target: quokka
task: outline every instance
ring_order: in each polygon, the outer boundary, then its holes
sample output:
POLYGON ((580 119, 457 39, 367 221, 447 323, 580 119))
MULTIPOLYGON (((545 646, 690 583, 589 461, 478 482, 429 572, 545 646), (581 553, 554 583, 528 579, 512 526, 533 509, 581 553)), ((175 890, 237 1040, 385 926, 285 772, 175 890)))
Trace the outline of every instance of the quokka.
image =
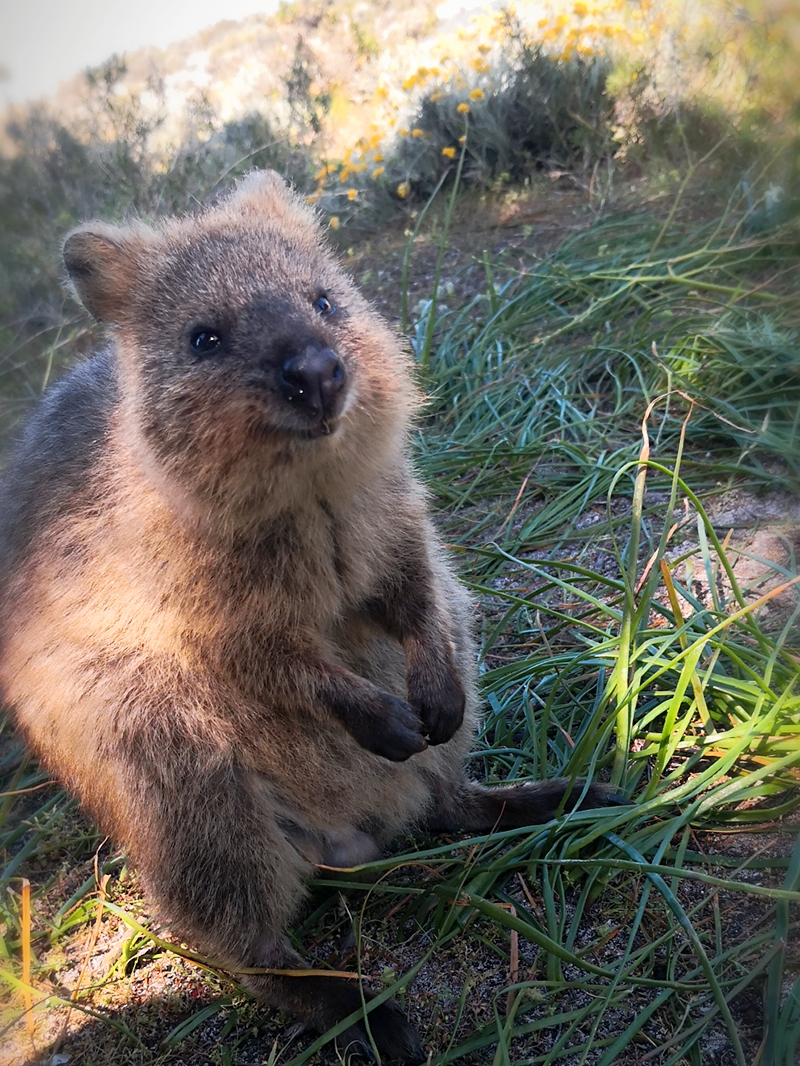
MULTIPOLYGON (((0 681, 3 697, 33 748, 108 833, 128 849, 158 910, 174 931, 232 969, 303 967, 284 934, 318 865, 350 866, 372 860, 401 828, 473 831, 538 823, 552 818, 569 786, 562 780, 487 789, 467 778, 463 766, 478 714, 469 600, 450 571, 408 457, 409 424, 419 401, 403 346, 345 276, 324 244, 313 214, 273 173, 252 173, 227 198, 191 217, 121 227, 89 222, 67 236, 63 256, 74 290, 90 313, 109 328, 109 344, 47 392, 5 467, 0 494, 0 681)), ((252 993, 322 1032, 360 1008, 371 993, 342 978, 265 973, 242 978, 252 993)), ((382 1057, 412 1063, 424 1058, 418 1036, 399 1008, 388 1002, 369 1012, 371 1036, 382 1057)), ((343 1042, 368 1047, 366 1028, 354 1023, 343 1042)), ((585 803, 608 803, 603 786, 591 786, 585 803)))

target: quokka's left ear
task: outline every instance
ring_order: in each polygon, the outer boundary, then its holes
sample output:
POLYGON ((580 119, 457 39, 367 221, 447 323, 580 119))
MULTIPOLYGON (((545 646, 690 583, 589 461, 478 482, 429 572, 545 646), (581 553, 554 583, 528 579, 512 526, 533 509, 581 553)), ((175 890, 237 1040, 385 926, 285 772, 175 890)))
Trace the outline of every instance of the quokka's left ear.
POLYGON ((99 321, 117 325, 130 305, 130 291, 136 280, 147 244, 147 232, 145 226, 119 227, 100 222, 89 222, 75 229, 67 236, 63 248, 63 259, 73 289, 87 310, 99 321))

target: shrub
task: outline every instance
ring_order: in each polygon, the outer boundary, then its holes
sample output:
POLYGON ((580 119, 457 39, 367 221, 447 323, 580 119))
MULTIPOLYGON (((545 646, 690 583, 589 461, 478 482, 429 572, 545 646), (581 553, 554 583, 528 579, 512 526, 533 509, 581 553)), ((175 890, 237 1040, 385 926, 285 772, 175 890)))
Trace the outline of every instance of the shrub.
POLYGON ((401 139, 391 165, 409 181, 415 193, 427 198, 435 185, 447 160, 442 150, 458 147, 465 130, 467 114, 469 126, 463 180, 485 186, 498 178, 519 183, 535 170, 553 166, 574 169, 588 169, 613 148, 609 125, 613 108, 604 88, 610 65, 601 57, 554 61, 539 49, 521 42, 516 54, 506 56, 493 74, 491 87, 445 93, 438 89, 426 93, 412 121, 413 128, 423 130, 423 137, 401 139))

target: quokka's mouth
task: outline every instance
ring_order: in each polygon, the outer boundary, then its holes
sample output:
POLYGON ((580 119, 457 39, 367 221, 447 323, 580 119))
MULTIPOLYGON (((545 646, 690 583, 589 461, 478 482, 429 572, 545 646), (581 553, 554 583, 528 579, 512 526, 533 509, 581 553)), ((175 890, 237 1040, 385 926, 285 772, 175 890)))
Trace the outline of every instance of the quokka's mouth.
POLYGON ((331 436, 336 433, 339 426, 339 420, 336 416, 331 418, 322 419, 306 429, 301 429, 292 434, 302 439, 315 440, 322 437, 331 436))
POLYGON ((261 419, 251 424, 250 429, 251 435, 257 439, 264 440, 269 439, 287 441, 291 440, 304 441, 314 441, 335 435, 339 430, 342 419, 338 416, 317 419, 307 425, 288 424, 276 425, 274 421, 261 419))

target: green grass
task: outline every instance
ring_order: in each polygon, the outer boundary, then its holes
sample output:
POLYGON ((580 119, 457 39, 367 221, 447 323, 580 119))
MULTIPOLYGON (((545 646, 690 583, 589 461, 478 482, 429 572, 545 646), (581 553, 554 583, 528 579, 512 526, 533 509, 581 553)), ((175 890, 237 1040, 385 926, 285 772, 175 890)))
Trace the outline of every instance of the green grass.
MULTIPOLYGON (((752 493, 800 488, 800 308, 796 227, 750 237, 734 203, 713 225, 657 219, 643 211, 605 218, 563 245, 550 260, 513 273, 485 265, 485 289, 466 306, 449 312, 432 301, 411 330, 430 402, 417 438, 418 463, 431 486, 457 566, 483 605, 481 669, 486 715, 473 755, 473 773, 491 782, 556 775, 608 779, 635 802, 599 812, 573 812, 546 826, 484 834, 462 842, 408 838, 397 854, 349 880, 318 881, 296 938, 325 964, 335 939, 354 926, 356 947, 352 963, 418 1015, 434 1064, 701 1064, 714 1048, 720 1063, 792 1066, 800 1047, 800 979, 791 949, 800 892, 800 852, 782 819, 796 808, 800 778, 800 600, 791 545, 765 585, 739 582, 736 541, 708 517, 716 496, 732 487, 752 493), (766 1004, 763 1032, 742 1022, 744 1003, 766 1004)), ((148 931, 147 918, 115 903, 127 884, 120 857, 109 857, 105 899, 90 876, 63 898, 66 864, 89 859, 96 843, 61 792, 35 791, 46 778, 12 746, 1 765, 0 840, 4 857, 0 977, 17 996, 5 1016, 9 1025, 24 1012, 22 874, 32 880, 32 1000, 44 1011, 65 999, 61 992, 42 1000, 49 955, 90 934, 99 914, 125 923, 130 932, 100 986, 170 950, 148 931)), ((236 996, 187 1005, 161 1034, 157 1053, 136 1044, 143 1036, 114 1013, 118 1057, 92 1061, 139 1062, 245 1062, 258 1009, 236 996), (210 1057, 201 1059, 194 1040, 217 1024, 210 1057)), ((297 1044, 279 1036, 275 1059, 296 1066, 315 1059, 329 1035, 297 1044)), ((75 1010, 107 1014, 87 986, 75 1010)))
POLYGON ((691 841, 698 828, 733 830, 780 817, 795 803, 800 757, 800 705, 797 620, 800 609, 792 557, 775 577, 784 610, 767 614, 769 598, 738 587, 732 551, 721 543, 700 498, 732 485, 797 487, 800 397, 799 303, 788 287, 796 276, 796 231, 747 240, 730 221, 665 231, 645 214, 608 219, 565 245, 551 261, 497 289, 487 275, 487 291, 469 307, 439 318, 437 358, 427 368, 436 393, 432 430, 423 436, 422 465, 451 517, 448 524, 475 589, 490 607, 484 643, 484 689, 489 711, 479 744, 480 763, 489 780, 545 775, 607 776, 636 800, 636 806, 592 816, 570 815, 560 829, 529 834, 479 877, 481 901, 506 899, 502 888, 516 868, 539 881, 543 913, 526 915, 539 937, 551 937, 546 974, 557 986, 564 976, 559 953, 579 939, 592 895, 627 889, 637 871, 637 910, 624 921, 625 948, 600 975, 572 959, 592 1004, 563 1023, 561 1038, 545 1055, 511 1053, 507 1044, 527 1032, 525 1015, 488 1026, 499 1062, 617 1062, 654 1015, 672 1017, 670 1041, 650 1053, 659 1062, 698 1062, 705 1031, 723 1027, 736 1062, 746 1062, 729 1002, 768 975, 770 1012, 761 1062, 793 1062, 800 1030, 799 983, 780 1005, 789 897, 798 900, 800 849, 787 868, 784 897, 766 890, 781 920, 730 944, 721 918, 697 920, 713 903, 716 889, 743 894, 754 890, 735 877, 709 881, 691 841), (641 994, 646 985, 648 1003, 605 1042, 607 1013, 641 994), (683 574, 690 557, 708 577, 702 598, 683 574), (650 908, 664 912, 660 937, 642 937, 650 908), (664 977, 653 978, 656 959, 683 939, 664 977), (690 908, 681 896, 689 883, 709 885, 707 894, 690 908), (566 875, 586 874, 579 893, 566 875))

